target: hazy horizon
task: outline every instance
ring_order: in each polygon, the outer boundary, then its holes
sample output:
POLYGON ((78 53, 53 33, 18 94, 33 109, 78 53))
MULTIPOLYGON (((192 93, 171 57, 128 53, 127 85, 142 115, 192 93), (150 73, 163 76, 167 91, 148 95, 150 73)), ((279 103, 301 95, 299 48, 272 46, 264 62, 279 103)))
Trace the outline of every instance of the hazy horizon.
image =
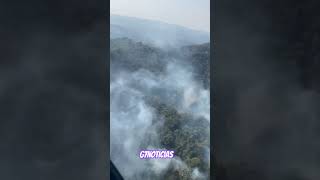
MULTIPOLYGON (((210 31, 203 30, 199 29, 194 29, 196 28, 186 26, 184 25, 176 24, 168 22, 167 22, 160 20, 147 18, 141 17, 130 16, 126 15, 114 14, 110 14, 110 16, 117 17, 115 16, 119 17, 134 18, 147 21, 150 21, 162 23, 175 26, 179 26, 179 27, 183 28, 197 32, 210 33, 210 31)), ((110 22, 111 24, 111 21, 110 22)))
POLYGON ((152 0, 138 0, 134 1, 126 0, 110 0, 110 12, 112 15, 116 15, 132 17, 159 21, 170 24, 173 24, 186 27, 190 29, 203 31, 210 32, 210 0, 200 0, 196 1, 190 0, 173 0, 175 1, 165 0, 160 1, 152 0))

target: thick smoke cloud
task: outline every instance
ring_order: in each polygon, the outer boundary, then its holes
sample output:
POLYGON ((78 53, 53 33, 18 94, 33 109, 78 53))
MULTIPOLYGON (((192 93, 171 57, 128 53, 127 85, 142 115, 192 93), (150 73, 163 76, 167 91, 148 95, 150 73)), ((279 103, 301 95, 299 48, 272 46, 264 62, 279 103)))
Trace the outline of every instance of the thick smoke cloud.
POLYGON ((106 179, 106 171, 105 162, 106 156, 105 121, 107 110, 105 99, 107 94, 105 85, 106 75, 107 43, 105 42, 107 30, 105 20, 108 9, 105 1, 93 1, 89 3, 82 1, 17 1, 0 2, 0 40, 1 55, 0 66, 0 111, 1 117, 0 144, 0 179, 15 179, 35 180, 39 179, 56 180, 76 179, 80 180, 95 179, 106 179))
MULTIPOLYGON (((158 63, 163 68, 158 71, 152 71, 152 66, 141 65, 137 60, 136 64, 141 68, 137 68, 133 71, 125 65, 121 65, 119 59, 111 59, 111 67, 116 67, 111 69, 110 99, 111 105, 111 126, 110 130, 111 134, 111 159, 119 169, 126 179, 154 179, 163 177, 166 172, 173 170, 191 169, 193 179, 209 179, 196 168, 189 167, 177 156, 173 159, 150 159, 152 160, 139 159, 139 151, 145 149, 164 149, 160 142, 160 137, 159 130, 163 128, 164 118, 156 112, 156 108, 151 104, 153 98, 156 98, 158 103, 162 103, 174 107, 181 114, 186 113, 190 114, 193 122, 196 122, 198 118, 203 118, 210 124, 210 114, 209 107, 210 95, 209 90, 204 88, 201 82, 195 79, 193 67, 184 59, 175 58, 175 56, 161 57, 158 63)), ((150 63, 153 59, 144 59, 145 64, 150 63)), ((129 61, 135 64, 135 57, 132 57, 129 61)), ((203 152, 203 156, 209 157, 205 152, 203 152)), ((206 135, 209 140, 209 130, 206 135)), ((134 52, 136 55, 140 52, 134 52)))

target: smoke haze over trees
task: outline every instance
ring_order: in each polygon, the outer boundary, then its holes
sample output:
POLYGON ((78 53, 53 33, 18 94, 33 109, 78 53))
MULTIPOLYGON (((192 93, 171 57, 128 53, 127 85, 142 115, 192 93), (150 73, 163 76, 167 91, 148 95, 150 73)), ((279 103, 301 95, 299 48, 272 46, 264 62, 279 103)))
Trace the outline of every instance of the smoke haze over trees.
MULTIPOLYGON (((209 62, 210 52, 210 44, 192 44, 188 46, 168 45, 154 43, 147 41, 132 39, 123 37, 111 39, 110 44, 110 52, 111 82, 110 86, 111 118, 111 158, 119 170, 126 179, 208 179, 210 165, 209 160, 210 153, 209 148, 210 142, 210 94, 209 90, 210 76, 209 62), (153 159, 149 160, 139 159, 139 151, 145 149, 166 149, 175 151, 175 159, 153 159)), ((166 28, 166 24, 156 25, 163 26, 163 33, 171 33, 166 28)), ((139 34, 144 34, 142 26, 139 34)), ((160 39, 167 44, 167 39, 160 39)), ((155 35, 153 39, 160 38, 155 35)))

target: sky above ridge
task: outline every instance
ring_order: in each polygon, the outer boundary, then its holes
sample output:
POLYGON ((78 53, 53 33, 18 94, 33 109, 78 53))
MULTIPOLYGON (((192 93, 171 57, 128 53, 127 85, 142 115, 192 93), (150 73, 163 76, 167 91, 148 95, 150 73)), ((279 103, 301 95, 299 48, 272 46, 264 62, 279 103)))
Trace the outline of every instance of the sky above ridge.
POLYGON ((110 10, 111 14, 115 14, 119 15, 128 16, 161 21, 168 23, 173 24, 181 25, 192 29, 205 31, 210 32, 210 0, 110 0, 110 10))

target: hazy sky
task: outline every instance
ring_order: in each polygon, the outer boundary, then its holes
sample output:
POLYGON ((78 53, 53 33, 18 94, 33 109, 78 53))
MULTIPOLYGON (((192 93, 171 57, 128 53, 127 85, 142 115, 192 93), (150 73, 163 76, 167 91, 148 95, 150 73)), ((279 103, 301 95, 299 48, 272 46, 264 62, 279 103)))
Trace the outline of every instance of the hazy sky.
POLYGON ((158 20, 172 24, 176 24, 185 26, 194 29, 206 31, 210 31, 210 0, 110 0, 110 8, 111 14, 115 14, 129 16, 158 20))

